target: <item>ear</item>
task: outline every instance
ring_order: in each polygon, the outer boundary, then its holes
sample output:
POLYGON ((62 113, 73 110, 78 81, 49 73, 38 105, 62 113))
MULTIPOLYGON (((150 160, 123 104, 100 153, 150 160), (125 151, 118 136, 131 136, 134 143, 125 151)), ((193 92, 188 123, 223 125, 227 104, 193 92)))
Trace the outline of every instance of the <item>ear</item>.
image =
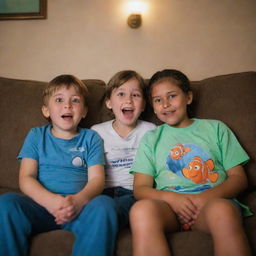
POLYGON ((112 109, 112 107, 110 99, 107 99, 105 102, 106 106, 108 109, 112 109))
POLYGON ((45 118, 49 118, 50 116, 49 110, 47 106, 43 105, 41 109, 42 111, 42 113, 45 118))
POLYGON ((189 91, 187 95, 187 105, 190 105, 192 103, 193 97, 193 92, 191 91, 189 91))

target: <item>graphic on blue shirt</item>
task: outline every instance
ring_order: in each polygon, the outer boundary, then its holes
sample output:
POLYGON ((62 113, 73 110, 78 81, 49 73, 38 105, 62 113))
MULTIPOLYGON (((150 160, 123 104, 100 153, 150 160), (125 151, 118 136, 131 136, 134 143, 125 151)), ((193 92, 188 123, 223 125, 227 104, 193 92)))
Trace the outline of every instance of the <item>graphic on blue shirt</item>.
POLYGON ((84 165, 84 161, 81 157, 77 156, 72 159, 72 164, 77 167, 82 167, 84 165))
MULTIPOLYGON (((218 173, 214 171, 214 162, 209 156, 202 148, 197 145, 193 144, 178 144, 171 149, 167 157, 167 161, 166 162, 168 169, 180 177, 184 179, 188 179, 195 184, 202 185, 204 186, 196 187, 193 191, 202 191, 211 187, 208 183, 215 183, 218 179, 218 173)), ((176 187, 175 190, 179 190, 182 188, 176 187)))

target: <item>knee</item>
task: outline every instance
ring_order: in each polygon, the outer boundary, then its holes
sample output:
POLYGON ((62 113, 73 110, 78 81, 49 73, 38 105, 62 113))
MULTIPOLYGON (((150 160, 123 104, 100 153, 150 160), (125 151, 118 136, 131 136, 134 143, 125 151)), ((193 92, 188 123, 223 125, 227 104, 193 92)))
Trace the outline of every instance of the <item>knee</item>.
POLYGON ((136 202, 132 207, 130 211, 130 220, 131 224, 133 222, 137 223, 142 221, 148 218, 149 214, 152 216, 153 212, 155 211, 156 205, 154 201, 154 200, 147 199, 143 199, 136 202))
POLYGON ((20 194, 9 192, 11 193, 6 193, 1 195, 0 198, 0 204, 1 210, 4 209, 14 206, 18 201, 19 203, 19 199, 21 195, 18 195, 20 194))
POLYGON ((14 193, 5 193, 0 196, 0 216, 12 216, 18 211, 17 209, 20 202, 19 203, 19 199, 21 195, 14 193))
POLYGON ((230 222, 228 223, 232 222, 232 218, 234 220, 240 220, 241 217, 240 214, 238 207, 235 206, 230 200, 222 199, 216 199, 209 203, 207 216, 213 220, 215 219, 216 221, 221 222, 226 222, 224 223, 230 222))
POLYGON ((114 201, 111 197, 103 195, 101 195, 96 197, 92 200, 88 204, 83 211, 83 215, 87 221, 83 221, 86 223, 90 222, 90 225, 94 226, 95 224, 99 225, 103 228, 107 226, 114 232, 117 232, 118 226, 118 216, 115 202, 114 201))
POLYGON ((87 207, 90 208, 91 211, 94 211, 98 213, 96 214, 103 214, 107 215, 110 214, 112 215, 117 212, 115 201, 111 197, 104 195, 100 195, 91 200, 87 207))

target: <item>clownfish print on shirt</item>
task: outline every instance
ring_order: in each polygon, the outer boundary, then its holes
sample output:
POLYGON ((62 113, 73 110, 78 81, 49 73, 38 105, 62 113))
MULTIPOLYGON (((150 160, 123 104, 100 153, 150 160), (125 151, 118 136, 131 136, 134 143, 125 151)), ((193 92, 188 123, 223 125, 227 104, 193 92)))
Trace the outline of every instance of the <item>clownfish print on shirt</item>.
POLYGON ((175 187, 167 187, 173 190, 177 190, 185 192, 197 192, 202 191, 211 187, 218 180, 219 176, 218 172, 214 170, 215 166, 213 161, 207 152, 206 152, 199 146, 195 144, 177 144, 170 149, 168 154, 166 163, 169 170, 184 180, 185 183, 186 179, 191 185, 193 184, 198 186, 190 187, 188 191, 187 189, 179 186, 175 187))
POLYGON ((188 163, 189 167, 187 168, 183 168, 182 171, 183 175, 187 178, 192 180, 194 183, 199 184, 205 184, 207 181, 216 182, 218 178, 218 173, 214 172, 213 173, 214 165, 214 164, 212 160, 210 159, 204 162, 201 158, 196 156, 197 157, 194 157, 192 161, 188 163))
POLYGON ((184 147, 182 144, 178 144, 170 150, 170 156, 173 160, 177 160, 182 159, 182 158, 186 153, 190 151, 190 147, 184 147))

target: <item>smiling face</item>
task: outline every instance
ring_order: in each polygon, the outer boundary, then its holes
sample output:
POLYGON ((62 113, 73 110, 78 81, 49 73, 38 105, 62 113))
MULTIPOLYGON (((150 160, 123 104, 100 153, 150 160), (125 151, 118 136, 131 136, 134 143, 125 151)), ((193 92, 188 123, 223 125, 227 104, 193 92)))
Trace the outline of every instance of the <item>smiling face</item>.
POLYGON ((137 79, 131 79, 124 83, 120 86, 112 91, 110 98, 106 100, 106 106, 114 112, 115 118, 115 125, 118 127, 128 127, 133 128, 136 126, 136 122, 139 117, 145 106, 145 103, 142 90, 137 79))
POLYGON ((71 138, 77 134, 77 127, 81 119, 86 116, 87 110, 84 103, 84 99, 77 91, 73 85, 68 88, 64 86, 62 86, 54 92, 49 97, 46 104, 42 106, 42 112, 45 117, 51 119, 52 125, 52 132, 54 136, 61 138, 71 138))
POLYGON ((174 83, 169 80, 164 80, 152 85, 151 95, 152 103, 154 111, 159 119, 165 123, 169 124, 171 126, 178 128, 182 128, 188 126, 193 122, 189 118, 187 112, 187 105, 192 102, 192 92, 184 93, 180 87, 174 83))

